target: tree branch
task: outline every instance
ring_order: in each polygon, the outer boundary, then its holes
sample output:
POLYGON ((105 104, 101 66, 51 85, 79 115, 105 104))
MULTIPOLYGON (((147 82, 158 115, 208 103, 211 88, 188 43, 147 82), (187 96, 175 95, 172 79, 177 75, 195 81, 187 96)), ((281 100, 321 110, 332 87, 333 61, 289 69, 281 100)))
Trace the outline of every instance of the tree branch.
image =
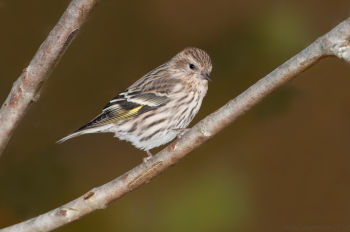
POLYGON ((54 68, 76 35, 79 29, 86 20, 91 11, 96 4, 97 0, 72 0, 68 7, 46 39, 39 48, 29 64, 24 70, 13 86, 10 93, 0 109, 0 157, 16 127, 25 114, 31 103, 38 100, 40 91, 42 85, 54 68))
POLYGON ((348 18, 328 33, 318 39, 309 46, 253 85, 241 94, 213 113, 202 120, 180 139, 172 143, 147 162, 141 164, 119 177, 99 187, 93 189, 82 196, 60 207, 43 214, 39 216, 15 225, 0 230, 2 232, 20 232, 49 231, 78 219, 87 214, 99 209, 103 209, 110 203, 143 184, 146 183, 166 169, 177 162, 191 151, 199 146, 231 123, 260 101, 276 88, 288 81, 318 61, 322 57, 333 55, 350 62, 349 42, 350 32, 350 18, 348 18))

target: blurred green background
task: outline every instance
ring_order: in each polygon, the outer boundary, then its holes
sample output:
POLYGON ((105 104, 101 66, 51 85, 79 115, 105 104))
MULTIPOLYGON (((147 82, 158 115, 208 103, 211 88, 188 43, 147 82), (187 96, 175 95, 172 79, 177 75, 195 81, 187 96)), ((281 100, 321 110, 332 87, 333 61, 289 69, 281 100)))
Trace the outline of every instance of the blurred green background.
MULTIPOLYGON (((230 100, 347 17, 350 13, 348 0, 328 1, 309 0, 261 1, 257 0, 175 1, 152 0, 146 1, 123 1, 101 0, 97 7, 44 86, 40 100, 33 105, 17 129, 0 161, 0 228, 25 220, 59 206, 120 175, 140 163, 145 154, 127 143, 114 139, 111 134, 86 135, 59 145, 55 142, 96 116, 108 101, 143 75, 159 65, 187 46, 201 47, 211 55, 214 67, 207 97, 192 125, 230 100)), ((312 231, 317 228, 323 231, 348 231, 350 227, 350 177, 349 162, 350 116, 349 65, 335 58, 326 58, 279 89, 236 122, 148 184, 128 194, 105 209, 89 215, 78 221, 57 230, 61 232, 82 231, 312 231)), ((0 0, 0 102, 4 101, 12 85, 68 5, 69 0, 0 0)))

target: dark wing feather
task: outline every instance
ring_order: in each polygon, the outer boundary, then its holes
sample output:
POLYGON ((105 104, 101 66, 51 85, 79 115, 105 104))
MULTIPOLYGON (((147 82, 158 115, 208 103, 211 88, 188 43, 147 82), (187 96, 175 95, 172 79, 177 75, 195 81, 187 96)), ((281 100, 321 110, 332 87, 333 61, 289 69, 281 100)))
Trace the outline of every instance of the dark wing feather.
POLYGON ((155 94, 147 93, 149 94, 136 94, 128 96, 125 92, 117 96, 110 101, 104 108, 102 113, 90 122, 85 125, 74 132, 97 127, 113 123, 133 117, 159 107, 167 103, 170 100, 164 96, 158 96, 155 94))

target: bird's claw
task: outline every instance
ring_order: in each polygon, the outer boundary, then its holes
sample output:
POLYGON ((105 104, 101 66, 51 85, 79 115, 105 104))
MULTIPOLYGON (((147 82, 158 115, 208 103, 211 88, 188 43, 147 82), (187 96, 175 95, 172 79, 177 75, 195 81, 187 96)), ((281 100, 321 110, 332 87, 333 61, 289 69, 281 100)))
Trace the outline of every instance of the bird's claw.
POLYGON ((143 158, 143 162, 145 163, 150 160, 153 156, 151 152, 147 150, 147 152, 146 150, 147 156, 143 158))
POLYGON ((184 134, 190 130, 190 128, 176 128, 178 129, 173 129, 174 131, 179 132, 177 136, 178 139, 180 139, 184 134))

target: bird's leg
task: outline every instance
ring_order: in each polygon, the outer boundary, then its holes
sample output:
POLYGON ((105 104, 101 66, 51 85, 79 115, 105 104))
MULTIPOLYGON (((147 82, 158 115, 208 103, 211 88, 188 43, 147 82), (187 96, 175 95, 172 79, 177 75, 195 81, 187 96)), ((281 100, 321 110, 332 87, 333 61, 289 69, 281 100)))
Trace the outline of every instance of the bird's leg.
POLYGON ((172 130, 175 130, 173 131, 179 132, 177 136, 178 139, 180 139, 186 132, 190 130, 190 128, 177 128, 172 130))
POLYGON ((148 156, 143 158, 143 162, 145 163, 153 157, 152 153, 148 150, 146 150, 147 155, 148 156))

